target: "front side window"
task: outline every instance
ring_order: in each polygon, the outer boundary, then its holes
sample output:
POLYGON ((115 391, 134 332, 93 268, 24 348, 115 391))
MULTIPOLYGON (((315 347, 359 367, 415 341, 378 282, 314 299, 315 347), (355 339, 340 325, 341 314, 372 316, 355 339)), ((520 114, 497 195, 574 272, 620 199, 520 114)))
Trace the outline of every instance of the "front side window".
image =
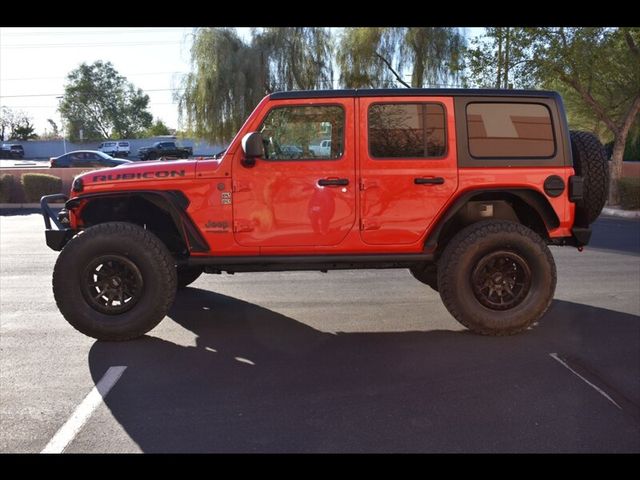
POLYGON ((531 103, 471 103, 466 106, 469 149, 471 156, 478 158, 550 158, 555 154, 555 145, 552 124, 549 109, 543 105, 531 103))
POLYGON ((312 160, 316 159, 329 160, 337 159, 342 156, 344 148, 344 134, 345 114, 343 108, 338 106, 317 105, 319 106, 295 106, 277 107, 270 111, 259 129, 265 144, 265 158, 269 160, 312 160))
POLYGON ((444 156, 446 150, 445 133, 445 113, 444 108, 441 104, 433 103, 391 103, 371 105, 368 112, 368 123, 369 151, 372 158, 431 158, 444 156))

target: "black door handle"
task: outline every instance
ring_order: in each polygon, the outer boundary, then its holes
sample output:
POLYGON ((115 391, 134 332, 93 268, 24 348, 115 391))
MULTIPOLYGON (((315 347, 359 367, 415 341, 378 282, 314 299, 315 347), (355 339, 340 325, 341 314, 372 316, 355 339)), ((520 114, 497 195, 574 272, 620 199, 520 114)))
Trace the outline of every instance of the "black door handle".
POLYGON ((349 184, 349 180, 345 178, 340 178, 338 179, 319 179, 318 181, 318 185, 321 186, 345 186, 349 184))
POLYGON ((419 177, 418 178, 414 178, 414 183, 417 185, 437 185, 444 184, 445 180, 441 177, 433 177, 429 178, 419 177))

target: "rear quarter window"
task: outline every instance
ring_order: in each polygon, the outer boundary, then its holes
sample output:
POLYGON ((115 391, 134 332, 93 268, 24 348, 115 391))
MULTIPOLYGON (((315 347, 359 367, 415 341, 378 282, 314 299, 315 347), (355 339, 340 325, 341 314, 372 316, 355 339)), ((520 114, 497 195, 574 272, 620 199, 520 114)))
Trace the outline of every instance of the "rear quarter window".
POLYGON ((545 105, 534 103, 500 103, 478 102, 468 104, 466 110, 469 153, 476 158, 522 158, 527 159, 538 158, 542 159, 554 157, 556 148, 553 126, 549 109, 545 105))

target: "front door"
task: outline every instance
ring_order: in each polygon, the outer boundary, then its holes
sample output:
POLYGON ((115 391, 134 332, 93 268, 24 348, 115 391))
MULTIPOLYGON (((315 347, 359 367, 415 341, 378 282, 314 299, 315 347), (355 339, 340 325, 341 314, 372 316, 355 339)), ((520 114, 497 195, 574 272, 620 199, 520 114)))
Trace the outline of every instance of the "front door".
POLYGON ((257 159, 254 167, 246 167, 241 164, 243 153, 239 148, 233 160, 233 192, 234 234, 237 242, 243 246, 264 247, 328 246, 339 244, 353 227, 356 220, 356 183, 353 133, 354 125, 354 98, 306 100, 302 104, 289 99, 274 103, 257 129, 262 135, 265 146, 265 157, 257 159), (331 141, 331 148, 324 151, 316 147, 326 140, 331 141))
POLYGON ((361 142, 361 219, 360 223, 361 237, 365 243, 375 245, 410 244, 417 243, 456 190, 458 181, 456 155, 455 129, 452 99, 439 97, 418 100, 414 97, 399 97, 379 99, 365 97, 360 98, 359 121, 365 137, 361 142))

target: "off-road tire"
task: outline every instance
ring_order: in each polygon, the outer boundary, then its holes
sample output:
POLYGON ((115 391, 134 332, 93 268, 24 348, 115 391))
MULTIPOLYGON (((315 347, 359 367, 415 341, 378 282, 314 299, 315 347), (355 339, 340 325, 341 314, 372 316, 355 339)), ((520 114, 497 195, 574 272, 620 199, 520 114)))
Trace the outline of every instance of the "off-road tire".
MULTIPOLYGON (((59 309, 67 321, 80 332, 100 340, 113 341, 129 340, 143 335, 152 329, 165 317, 175 298, 177 277, 174 259, 165 246, 154 234, 134 224, 123 222, 109 222, 87 228, 69 241, 60 254, 55 264, 52 283, 54 296, 59 309), (105 313, 92 306, 86 292, 91 284, 86 277, 94 278, 91 265, 100 264, 100 259, 108 257, 119 259, 125 264, 133 265, 142 281, 134 303, 121 313, 105 313)), ((121 305, 125 305, 125 301, 120 300, 121 305)), ((115 309, 119 307, 101 307, 115 309)))
POLYGON ((409 270, 413 277, 422 283, 427 285, 437 292, 438 290, 438 279, 437 266, 432 264, 428 264, 411 267, 409 270))
POLYGON ((487 335, 509 335, 518 333, 527 329, 541 318, 547 310, 553 298, 556 284, 556 269, 553 257, 544 241, 534 232, 521 224, 509 221, 490 220, 472 224, 456 234, 446 247, 438 263, 438 280, 439 292, 446 308, 460 323, 476 333, 487 335), (502 252, 524 261, 524 268, 529 270, 529 287, 521 289, 522 295, 520 302, 507 309, 497 310, 480 303, 479 294, 474 292, 473 279, 486 260, 496 255, 498 259, 502 252))
POLYGON ((584 182, 584 196, 582 201, 577 204, 578 215, 581 215, 590 224, 594 222, 600 214, 608 197, 609 181, 609 168, 605 151, 598 137, 591 132, 577 131, 571 131, 570 134, 574 167, 576 174, 582 177, 584 182))
POLYGON ((203 273, 203 269, 200 267, 194 267, 180 266, 176 268, 177 272, 177 288, 182 289, 186 287, 195 281, 203 273))

